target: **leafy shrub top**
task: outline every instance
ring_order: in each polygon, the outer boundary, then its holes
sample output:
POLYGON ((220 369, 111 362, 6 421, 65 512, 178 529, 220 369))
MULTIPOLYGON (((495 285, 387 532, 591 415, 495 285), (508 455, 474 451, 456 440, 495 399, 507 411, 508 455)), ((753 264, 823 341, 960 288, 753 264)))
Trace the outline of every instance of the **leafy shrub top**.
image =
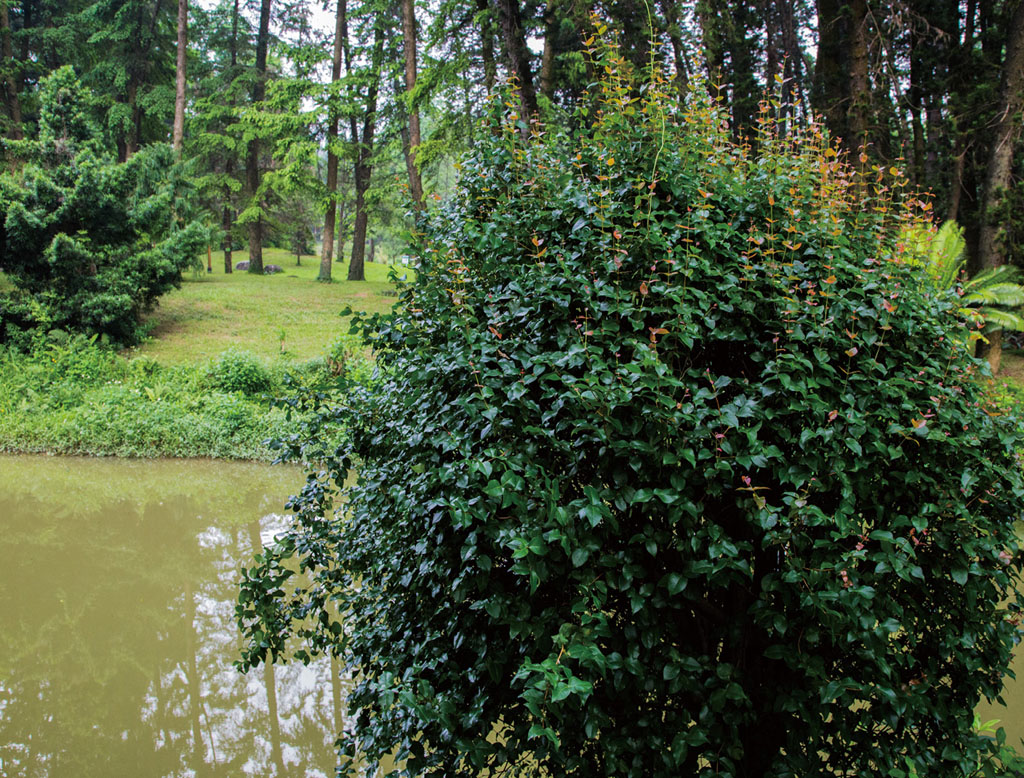
POLYGON ((271 391, 273 384, 272 376, 265 365, 254 354, 229 348, 220 355, 210 366, 209 377, 214 387, 225 392, 236 392, 251 395, 257 395, 271 391))
POLYGON ((188 221, 189 192, 173 174, 174 159, 170 146, 149 145, 120 165, 103 153, 96 124, 90 120, 91 93, 80 85, 69 66, 48 75, 41 88, 43 96, 38 140, 6 143, 7 158, 19 162, 0 178, 0 268, 14 283, 18 291, 0 299, 0 343, 17 338, 17 329, 55 327, 104 336, 121 343, 133 343, 139 336, 139 315, 159 297, 180 284, 181 271, 194 264, 207 235, 199 221, 188 221))
POLYGON ((457 196, 422 226, 418 273, 395 315, 363 322, 383 367, 381 391, 345 402, 351 442, 295 501, 297 524, 246 573, 238 615, 250 639, 247 666, 286 651, 286 635, 297 631, 315 651, 339 652, 358 677, 349 700, 355 720, 341 735, 344 774, 356 771, 355 758, 398 754, 401 775, 473 776, 502 765, 504 775, 652 776, 786 776, 880 774, 912 763, 921 774, 955 775, 974 769, 982 742, 971 730, 975 703, 998 695, 1019 624, 1018 549, 1013 523, 1024 506, 1014 421, 988 407, 949 297, 921 283, 901 259, 900 225, 913 218, 890 171, 858 182, 816 128, 783 136, 765 121, 754 153, 731 142, 717 110, 699 93, 681 104, 656 80, 637 96, 612 63, 575 131, 522 142, 509 120, 465 161, 457 196), (344 509, 329 517, 330 491, 355 461, 360 475, 344 509), (291 556, 299 557, 313 584, 285 591, 291 556))

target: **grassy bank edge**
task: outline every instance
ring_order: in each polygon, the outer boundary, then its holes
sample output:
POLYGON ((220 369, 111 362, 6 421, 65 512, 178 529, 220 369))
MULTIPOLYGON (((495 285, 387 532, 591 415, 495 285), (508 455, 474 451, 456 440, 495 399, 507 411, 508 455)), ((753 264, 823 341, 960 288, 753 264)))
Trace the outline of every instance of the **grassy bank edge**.
MULTIPOLYGON (((0 452, 132 457, 212 458, 271 462, 275 454, 264 444, 268 439, 285 437, 296 429, 282 410, 273 406, 272 399, 289 393, 286 374, 306 385, 328 388, 335 379, 333 363, 328 357, 303 362, 262 359, 247 352, 230 349, 215 359, 192 364, 166 366, 146 357, 127 359, 82 338, 71 338, 56 342, 50 341, 28 354, 0 351, 0 452)), ((348 369, 368 375, 372 368, 357 353, 347 358, 348 369)))

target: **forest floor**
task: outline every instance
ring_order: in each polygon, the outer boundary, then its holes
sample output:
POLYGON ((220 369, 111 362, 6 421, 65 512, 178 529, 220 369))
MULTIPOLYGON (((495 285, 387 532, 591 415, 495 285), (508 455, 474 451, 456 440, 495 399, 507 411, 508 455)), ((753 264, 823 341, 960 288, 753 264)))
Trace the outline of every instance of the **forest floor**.
MULTIPOLYGON (((390 265, 366 264, 364 282, 346 282, 347 263, 335 264, 332 275, 340 281, 318 283, 319 258, 305 256, 298 266, 293 255, 266 249, 264 263, 280 265, 284 272, 266 277, 240 271, 224 274, 222 257, 211 272, 187 273, 181 288, 165 295, 145 320, 150 336, 140 345, 116 354, 83 337, 63 335, 46 339, 30 354, 0 350, 0 451, 157 457, 211 457, 268 460, 275 456, 264 441, 293 434, 296 424, 271 399, 294 392, 285 376, 322 391, 336 383, 339 363, 351 380, 366 380, 373 368, 370 356, 339 315, 346 306, 358 311, 385 312, 397 301, 390 265)), ((399 276, 413 271, 397 267, 399 276)))
POLYGON ((1003 353, 1000 372, 996 380, 1001 380, 1024 391, 1024 351, 1020 350, 1007 350, 1003 353))
MULTIPOLYGON (((294 255, 279 249, 264 249, 264 265, 277 264, 284 272, 264 277, 239 270, 225 274, 222 254, 213 254, 213 272, 186 273, 181 288, 161 297, 156 308, 146 317, 150 338, 130 352, 153 358, 163 364, 189 364, 211 359, 231 347, 250 352, 262 359, 310 360, 323 355, 333 339, 349 330, 338 314, 347 306, 356 311, 385 312, 395 303, 395 287, 388 279, 393 268, 400 275, 412 273, 407 269, 372 263, 365 264, 366 282, 347 281, 348 262, 335 263, 332 269, 333 283, 318 283, 319 257, 303 256, 298 266, 294 255)), ((233 254, 236 261, 248 259, 244 250, 233 254)))

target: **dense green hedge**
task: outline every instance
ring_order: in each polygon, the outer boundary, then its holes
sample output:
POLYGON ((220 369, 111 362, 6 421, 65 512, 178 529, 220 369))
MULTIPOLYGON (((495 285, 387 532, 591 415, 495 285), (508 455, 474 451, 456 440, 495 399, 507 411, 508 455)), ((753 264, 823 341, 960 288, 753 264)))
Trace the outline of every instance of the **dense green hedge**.
POLYGON ((458 195, 421 225, 418 275, 396 315, 364 322, 386 374, 379 391, 351 396, 323 420, 349 424, 349 442, 295 500, 297 523, 248 571, 238 604, 249 666, 286 653, 288 634, 299 633, 312 651, 338 652, 354 675, 351 725, 341 734, 342 774, 356 774, 359 756, 374 761, 396 753, 402 776, 531 775, 636 778, 972 774, 989 744, 973 730, 973 707, 999 694, 1024 605, 1016 587, 1022 563, 1014 524, 1024 509, 1017 421, 990 405, 952 296, 930 286, 902 260, 900 236, 915 217, 896 171, 875 170, 859 181, 815 129, 782 135, 767 122, 752 148, 733 143, 718 111, 697 91, 681 106, 660 82, 635 90, 612 60, 571 134, 522 139, 511 119, 482 140, 464 165, 458 195), (356 461, 360 477, 340 512, 330 513, 332 492, 356 461), (289 589, 295 556, 314 583, 289 589))

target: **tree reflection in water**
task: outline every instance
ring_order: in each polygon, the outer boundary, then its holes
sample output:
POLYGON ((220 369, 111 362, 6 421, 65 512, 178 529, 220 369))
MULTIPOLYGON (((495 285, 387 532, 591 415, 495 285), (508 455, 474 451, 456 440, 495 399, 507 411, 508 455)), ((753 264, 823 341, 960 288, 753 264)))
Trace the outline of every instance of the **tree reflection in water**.
POLYGON ((326 660, 306 667, 295 663, 243 677, 232 667, 238 648, 233 612, 240 563, 249 560, 262 532, 265 538, 284 519, 274 514, 303 478, 299 470, 203 461, 145 461, 34 457, 0 457, 0 525, 5 535, 0 558, 0 776, 150 776, 333 775, 339 681, 326 660))

